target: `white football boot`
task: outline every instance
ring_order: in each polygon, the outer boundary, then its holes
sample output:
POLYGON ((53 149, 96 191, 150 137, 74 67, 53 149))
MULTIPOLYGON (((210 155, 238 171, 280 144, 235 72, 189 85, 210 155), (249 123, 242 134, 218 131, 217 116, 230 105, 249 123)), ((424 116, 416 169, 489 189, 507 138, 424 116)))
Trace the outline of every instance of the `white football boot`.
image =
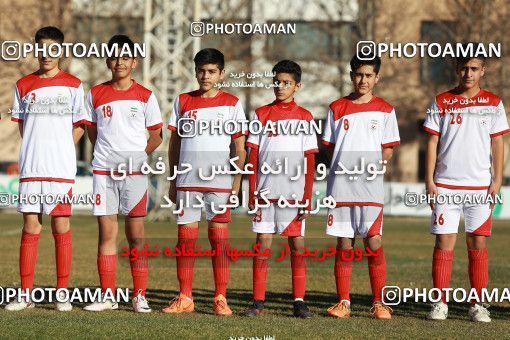
POLYGON ((448 314, 448 308, 447 304, 446 304, 441 301, 440 301, 436 303, 433 303, 430 311, 427 315, 427 319, 432 320, 444 320, 447 318, 448 314))
POLYGON ((151 308, 149 307, 147 299, 141 294, 141 290, 139 290, 137 296, 132 299, 132 303, 134 312, 148 313, 151 312, 151 308))
POLYGON ((486 304, 474 304, 469 308, 469 312, 468 313, 471 320, 475 322, 487 322, 485 323, 491 322, 490 313, 487 308, 490 306, 486 304))

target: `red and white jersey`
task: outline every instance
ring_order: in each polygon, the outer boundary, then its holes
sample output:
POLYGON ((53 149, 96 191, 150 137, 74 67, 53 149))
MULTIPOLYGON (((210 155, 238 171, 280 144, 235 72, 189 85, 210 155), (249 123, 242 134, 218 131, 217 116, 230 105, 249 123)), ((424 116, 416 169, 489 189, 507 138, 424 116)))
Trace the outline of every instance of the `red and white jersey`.
POLYGON ((292 194, 296 194, 295 200, 301 200, 304 194, 305 180, 304 172, 306 168, 304 161, 305 155, 318 152, 317 139, 314 129, 309 124, 313 119, 313 115, 307 110, 301 107, 293 101, 289 103, 280 103, 274 102, 256 109, 253 119, 260 121, 261 126, 265 127, 276 122, 284 122, 289 129, 286 134, 279 131, 275 134, 270 131, 266 133, 250 134, 246 146, 258 150, 258 169, 254 169, 257 173, 257 182, 256 189, 259 193, 267 190, 266 198, 275 200, 281 197, 292 199, 292 194), (264 163, 276 170, 281 167, 282 171, 278 174, 262 174, 261 169, 264 163), (296 177, 292 181, 291 177, 296 177))
POLYGON ((35 181, 50 181, 74 183, 76 172, 76 153, 73 138, 73 127, 86 123, 86 113, 84 107, 84 93, 81 81, 77 78, 61 70, 52 78, 42 78, 35 73, 26 76, 17 81, 14 93, 11 121, 23 123, 23 135, 19 160, 20 182, 35 181))
POLYGON ((468 99, 449 91, 437 95, 429 108, 423 128, 429 133, 440 136, 434 178, 436 185, 451 189, 485 189, 489 187, 491 182, 491 138, 510 132, 505 110, 501 100, 498 96, 488 91, 482 89, 473 97, 468 99))
POLYGON ((366 205, 382 206, 384 202, 383 175, 379 174, 374 177, 374 165, 379 172, 383 169, 382 158, 382 148, 392 147, 400 144, 400 140, 396 115, 393 106, 377 96, 373 96, 368 103, 358 104, 345 97, 338 99, 331 104, 327 116, 321 143, 334 149, 327 186, 327 195, 331 195, 337 201, 337 206, 366 205), (342 174, 334 172, 345 172, 342 174))
POLYGON ((177 190, 224 192, 230 192, 232 188, 232 176, 227 174, 212 176, 212 168, 229 166, 230 152, 230 146, 233 139, 247 134, 247 124, 242 124, 247 121, 242 105, 238 98, 230 94, 220 90, 214 97, 210 98, 201 97, 198 91, 180 94, 174 101, 173 109, 169 119, 168 129, 175 131, 179 128, 183 128, 185 124, 192 123, 198 125, 200 121, 216 122, 218 124, 223 124, 227 121, 235 122, 230 130, 217 131, 210 129, 203 131, 196 131, 196 135, 189 135, 181 138, 179 162, 179 170, 183 170, 183 164, 188 164, 192 167, 190 171, 178 175, 176 181, 177 190), (202 179, 199 172, 202 171, 202 179), (204 179, 206 177, 213 177, 204 179))
POLYGON ((147 144, 146 130, 155 130, 161 128, 163 124, 160 109, 154 93, 133 80, 132 85, 126 90, 117 90, 112 87, 111 82, 106 82, 92 87, 87 96, 86 105, 90 120, 93 125, 97 125, 97 138, 94 149, 94 157, 92 163, 94 170, 108 170, 131 159, 134 171, 139 171, 139 167, 147 158, 145 151, 147 144))

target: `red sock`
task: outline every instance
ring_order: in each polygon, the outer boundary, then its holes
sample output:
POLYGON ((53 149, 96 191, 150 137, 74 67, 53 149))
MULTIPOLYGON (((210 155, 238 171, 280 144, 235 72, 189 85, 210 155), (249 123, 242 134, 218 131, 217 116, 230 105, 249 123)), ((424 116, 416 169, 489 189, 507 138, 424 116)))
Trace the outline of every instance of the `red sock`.
MULTIPOLYGON (((180 289, 180 293, 192 298, 192 287, 194 270, 195 256, 176 256, 177 266, 177 275, 179 282, 180 289)), ((178 247, 183 247, 186 249, 195 249, 195 244, 198 238, 199 231, 198 227, 196 228, 182 227, 178 227, 178 247)))
MULTIPOLYGON (((432 268, 433 285, 435 289, 436 288, 441 289, 448 288, 450 284, 451 275, 452 271, 452 264, 453 260, 454 252, 453 250, 443 250, 438 248, 434 248, 432 268)), ((441 300, 446 304, 446 298, 445 294, 441 294, 441 300)))
MULTIPOLYGON (((470 283, 472 289, 475 289, 478 295, 481 303, 482 293, 482 289, 487 288, 488 282, 488 252, 487 247, 483 249, 468 249, 469 267, 468 265, 470 283)), ((476 303, 476 301, 471 301, 472 304, 476 303)))
POLYGON ((376 251, 377 255, 368 257, 368 264, 370 280, 373 297, 373 302, 382 302, 382 289, 386 283, 386 264, 384 251, 382 246, 376 251))
POLYGON ((301 256, 296 256, 295 254, 291 254, 292 283, 293 297, 294 299, 299 298, 304 299, 306 287, 306 261, 305 257, 301 256))
POLYGON ((221 294, 225 297, 230 274, 230 261, 227 254, 228 238, 228 228, 208 228, 208 235, 212 250, 216 250, 216 256, 212 256, 212 261, 215 284, 215 296, 221 294))
POLYGON ((21 287, 23 290, 27 289, 31 290, 33 288, 35 265, 36 265, 38 249, 38 242, 40 234, 33 234, 27 233, 23 231, 22 233, 20 249, 19 267, 21 280, 21 287))
POLYGON ((145 256, 140 256, 135 259, 135 261, 130 261, 131 272, 132 276, 133 284, 133 297, 137 296, 140 290, 141 295, 145 296, 146 292, 148 272, 148 258, 145 256))
POLYGON ((342 260, 342 253, 348 252, 352 252, 354 250, 338 250, 336 254, 335 261, 335 274, 337 294, 340 300, 346 300, 350 301, 350 283, 353 265, 352 260, 347 253, 342 260))
POLYGON ((72 260, 72 243, 71 232, 70 230, 62 234, 53 233, 55 244, 56 268, 57 274, 57 283, 56 288, 68 288, 68 284, 72 260))
POLYGON ((266 283, 268 263, 268 259, 266 258, 263 259, 254 257, 253 260, 253 300, 265 300, 266 283))
POLYGON ((116 263, 116 254, 111 255, 107 255, 99 254, 97 258, 97 262, 101 288, 104 293, 107 289, 111 289, 112 294, 116 294, 115 291, 115 285, 116 263))

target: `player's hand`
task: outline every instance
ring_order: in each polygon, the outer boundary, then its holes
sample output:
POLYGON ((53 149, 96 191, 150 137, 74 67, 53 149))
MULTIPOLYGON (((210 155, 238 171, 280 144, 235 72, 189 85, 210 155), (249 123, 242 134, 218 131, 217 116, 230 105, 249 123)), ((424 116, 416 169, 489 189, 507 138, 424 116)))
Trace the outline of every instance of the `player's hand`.
POLYGON ((238 208, 240 205, 238 193, 238 191, 232 190, 231 194, 229 196, 228 200, 228 204, 235 204, 238 208))
POLYGON ((299 214, 298 220, 300 221, 304 220, 309 217, 310 214, 308 213, 302 213, 304 214, 299 214))
MULTIPOLYGON (((438 195, 437 186, 432 182, 426 184, 426 193, 431 197, 435 197, 438 195)), ((429 204, 432 210, 436 209, 435 208, 435 204, 432 200, 429 204)))
POLYGON ((307 211, 299 214, 298 220, 300 221, 304 220, 308 217, 310 216, 311 206, 307 206, 309 207, 303 208, 299 211, 307 211))
POLYGON ((497 182, 492 182, 488 190, 488 195, 490 195, 492 199, 492 203, 490 205, 490 209, 493 209, 496 196, 499 194, 500 190, 502 185, 501 182, 495 181, 497 182))
POLYGON ((170 184, 168 196, 170 200, 174 203, 177 203, 176 194, 176 187, 175 182, 170 182, 170 184))

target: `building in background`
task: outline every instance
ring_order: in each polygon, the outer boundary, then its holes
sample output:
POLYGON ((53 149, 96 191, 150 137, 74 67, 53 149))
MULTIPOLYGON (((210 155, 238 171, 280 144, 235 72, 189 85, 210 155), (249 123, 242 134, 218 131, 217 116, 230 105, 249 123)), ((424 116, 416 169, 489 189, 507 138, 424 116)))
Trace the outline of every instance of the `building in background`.
MULTIPOLYGON (((297 101, 312 112, 316 119, 324 119, 329 102, 350 92, 350 86, 348 61, 355 52, 356 43, 360 40, 373 40, 377 42, 448 42, 465 41, 501 42, 504 50, 502 60, 490 60, 483 85, 503 97, 504 103, 510 104, 508 60, 508 24, 505 16, 510 8, 508 0, 481 1, 477 0, 414 1, 410 0, 344 0, 336 1, 314 0, 287 0, 277 1, 249 0, 175 1, 153 0, 109 1, 97 0, 27 1, 21 4, 0 0, 5 11, 0 14, 0 41, 11 40, 29 41, 38 27, 51 24, 62 27, 66 34, 66 41, 103 42, 116 33, 128 34, 138 42, 148 42, 150 56, 139 67, 134 77, 150 85, 162 103, 165 115, 169 115, 169 105, 177 93, 194 89, 192 55, 201 47, 217 47, 226 54, 226 82, 232 81, 230 74, 269 71, 276 61, 287 58, 297 61, 303 68, 303 88, 297 96, 297 101), (296 35, 207 35, 192 38, 189 33, 189 25, 191 21, 234 23, 296 23, 296 35)), ((421 128, 427 107, 435 94, 455 85, 455 75, 452 71, 453 61, 448 59, 401 59, 385 57, 377 93, 396 107, 402 142, 390 168, 389 181, 421 182, 424 177, 424 149, 426 137, 421 128)), ((16 125, 7 120, 14 81, 35 69, 37 63, 32 59, 15 62, 2 61, 0 91, 0 162, 17 162, 20 137, 16 125)), ((90 59, 64 60, 64 68, 80 77, 87 88, 110 78, 104 60, 90 59)), ((227 89, 241 98, 248 113, 273 99, 271 90, 238 87, 227 89)), ((92 148, 84 138, 77 150, 79 160, 90 162, 92 148)), ((510 141, 507 137, 506 160, 504 174, 510 178, 510 141)), ((325 161, 322 153, 319 161, 325 161)))

